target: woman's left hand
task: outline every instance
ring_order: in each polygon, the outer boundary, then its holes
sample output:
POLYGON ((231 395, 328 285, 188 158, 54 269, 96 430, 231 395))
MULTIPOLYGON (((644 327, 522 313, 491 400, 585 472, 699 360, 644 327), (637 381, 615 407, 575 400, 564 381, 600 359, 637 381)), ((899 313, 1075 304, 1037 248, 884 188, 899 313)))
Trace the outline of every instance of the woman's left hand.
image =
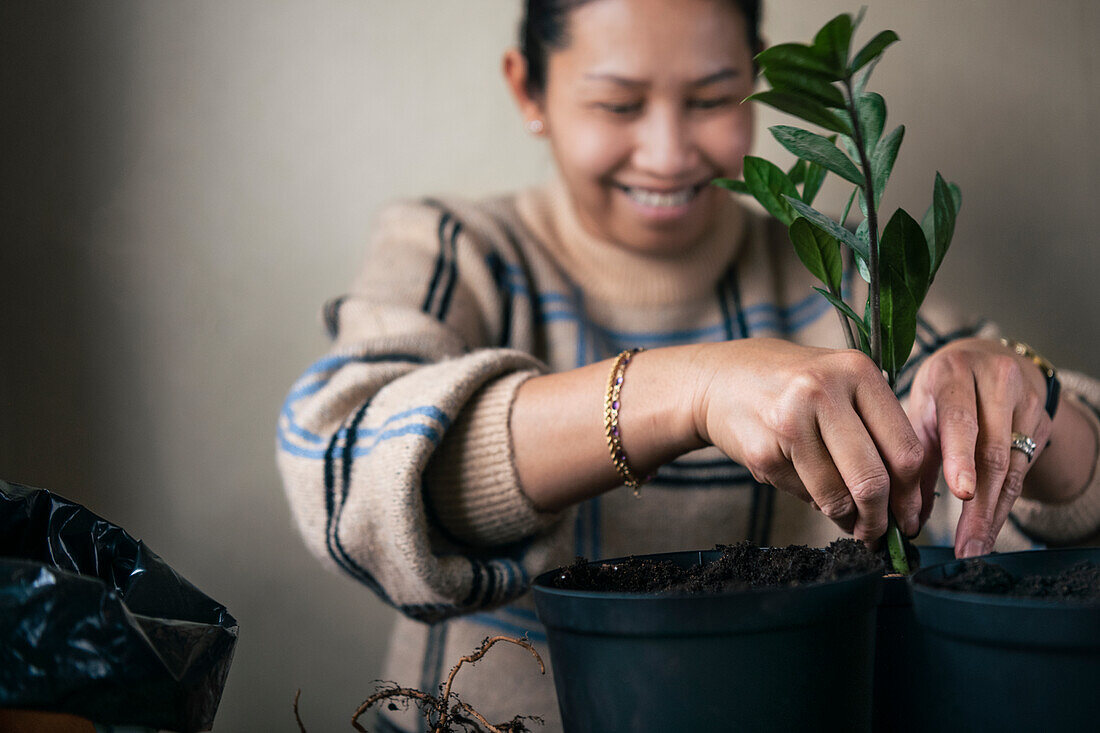
POLYGON ((969 557, 988 553, 1022 490, 1025 476, 1049 441, 1053 424, 1045 409, 1047 387, 1044 375, 1034 363, 995 341, 972 338, 951 342, 925 360, 914 379, 907 413, 926 451, 921 483, 923 499, 922 524, 932 510, 933 494, 941 463, 945 480, 952 493, 964 502, 956 534, 955 545, 956 557, 969 557), (1032 438, 1037 447, 1030 459, 1023 452, 1011 449, 1013 432, 1032 438))

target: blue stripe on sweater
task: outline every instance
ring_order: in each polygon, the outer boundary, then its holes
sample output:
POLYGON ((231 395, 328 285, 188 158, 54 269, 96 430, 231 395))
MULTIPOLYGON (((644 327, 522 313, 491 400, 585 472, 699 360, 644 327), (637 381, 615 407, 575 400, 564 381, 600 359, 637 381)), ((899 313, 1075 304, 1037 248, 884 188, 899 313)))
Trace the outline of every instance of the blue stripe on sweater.
MULTIPOLYGON (((359 428, 359 436, 371 437, 384 431, 386 427, 397 421, 416 415, 422 415, 440 424, 444 431, 449 429, 451 422, 449 417, 437 407, 430 405, 412 408, 388 417, 378 428, 359 428)), ((294 422, 293 414, 288 407, 284 408, 283 417, 287 418, 288 422, 286 426, 278 426, 281 434, 284 430, 310 442, 321 444, 328 441, 329 437, 321 436, 306 429, 294 422)), ((338 437, 345 437, 342 428, 338 437)))
MULTIPOLYGON (((653 347, 686 343, 721 340, 726 336, 727 330, 724 322, 700 328, 670 331, 623 331, 605 328, 590 322, 573 309, 544 311, 541 319, 545 324, 560 321, 582 323, 605 338, 614 342, 636 344, 653 347)), ((790 333, 798 331, 815 322, 828 312, 831 306, 821 295, 815 293, 807 299, 789 308, 781 308, 771 304, 758 304, 743 311, 743 318, 750 336, 755 331, 768 330, 790 333)), ((578 343, 578 350, 584 347, 578 343)))
MULTIPOLYGON (((421 424, 412 424, 380 433, 367 445, 355 447, 350 454, 353 459, 368 455, 381 443, 397 438, 413 435, 427 438, 437 445, 441 442, 442 437, 436 428, 421 424)), ((325 458, 325 449, 317 449, 305 448, 290 442, 284 436, 280 436, 279 445, 280 449, 290 455, 303 458, 320 460, 325 458)))
POLYGON ((508 633, 514 636, 527 638, 530 642, 543 644, 547 643, 547 637, 544 628, 539 625, 530 625, 513 623, 489 613, 478 613, 467 616, 469 620, 484 626, 508 633))

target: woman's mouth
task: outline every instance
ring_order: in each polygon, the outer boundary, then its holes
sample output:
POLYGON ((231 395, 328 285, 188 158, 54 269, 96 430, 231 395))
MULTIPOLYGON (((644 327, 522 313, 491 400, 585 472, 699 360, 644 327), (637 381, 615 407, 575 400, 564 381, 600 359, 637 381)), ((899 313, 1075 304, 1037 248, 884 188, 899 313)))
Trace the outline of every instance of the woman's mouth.
POLYGON ((673 218, 687 214, 691 204, 702 190, 706 187, 708 183, 702 183, 675 189, 660 190, 615 184, 636 207, 644 215, 655 218, 673 218))

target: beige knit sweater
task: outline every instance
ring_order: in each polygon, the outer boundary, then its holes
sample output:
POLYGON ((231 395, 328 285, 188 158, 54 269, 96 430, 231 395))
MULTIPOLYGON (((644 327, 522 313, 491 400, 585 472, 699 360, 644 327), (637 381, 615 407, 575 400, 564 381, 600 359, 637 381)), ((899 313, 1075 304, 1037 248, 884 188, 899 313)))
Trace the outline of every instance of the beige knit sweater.
MULTIPOLYGON (((546 658, 545 635, 525 591, 532 576, 582 555, 592 558, 704 548, 748 538, 760 544, 826 544, 842 533, 802 502, 755 483, 747 471, 713 449, 691 453, 662 468, 637 499, 621 488, 559 515, 540 514, 523 495, 513 465, 508 423, 510 406, 519 384, 535 374, 569 369, 612 356, 625 348, 768 336, 819 346, 843 347, 837 321, 796 258, 781 227, 748 213, 730 198, 708 237, 679 259, 642 256, 595 239, 582 230, 561 184, 485 202, 429 201, 392 205, 382 213, 362 268, 349 294, 330 302, 324 311, 334 346, 292 386, 278 422, 278 460, 291 506, 306 544, 326 564, 345 571, 403 613, 394 633, 385 677, 432 692, 452 664, 494 632, 529 635, 546 658)), ((544 716, 547 732, 561 729, 551 676, 540 677, 525 651, 498 647, 475 668, 462 673, 455 690, 495 721, 523 712, 544 716)), ((1095 470, 1092 483, 1079 500, 1054 507, 1021 500, 995 547, 1001 551, 1035 546, 1034 540, 1067 544, 1086 540, 1100 528, 1100 481, 1095 470)), ((899 380, 903 397, 919 360, 954 337, 996 334, 989 324, 965 324, 944 308, 925 305, 913 357, 899 380)), ((928 544, 951 544, 960 504, 943 490, 922 538, 928 544)), ((1100 383, 1078 375, 1061 373, 1067 397, 1100 406, 1100 383)), ((384 729, 421 730, 417 715, 397 711, 379 723, 384 729)), ((857 275, 848 287, 863 287, 857 275)))

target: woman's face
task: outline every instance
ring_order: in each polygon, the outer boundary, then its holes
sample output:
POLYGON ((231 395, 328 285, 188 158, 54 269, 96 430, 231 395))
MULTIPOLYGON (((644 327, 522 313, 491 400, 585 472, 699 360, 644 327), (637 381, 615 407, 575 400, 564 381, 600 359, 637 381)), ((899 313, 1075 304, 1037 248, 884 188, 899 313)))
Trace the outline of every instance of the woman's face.
POLYGON ((677 254, 703 237, 725 192, 707 184, 717 176, 738 177, 752 140, 753 115, 750 103, 741 103, 753 90, 752 56, 743 15, 728 0, 594 0, 571 11, 568 24, 569 46, 549 55, 546 86, 541 105, 554 157, 587 232, 631 249, 652 254, 677 254))

